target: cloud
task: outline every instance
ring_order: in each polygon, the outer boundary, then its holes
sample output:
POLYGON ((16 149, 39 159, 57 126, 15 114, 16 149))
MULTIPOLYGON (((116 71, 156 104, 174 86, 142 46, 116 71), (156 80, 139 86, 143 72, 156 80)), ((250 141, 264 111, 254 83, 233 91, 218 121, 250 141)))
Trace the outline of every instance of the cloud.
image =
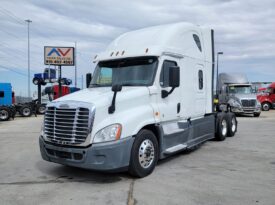
MULTIPOLYGON (((36 72, 41 72, 44 67, 43 62, 43 46, 48 45, 56 45, 73 46, 77 41, 77 51, 79 75, 85 74, 93 69, 92 58, 95 54, 105 49, 112 40, 124 32, 149 26, 175 22, 185 21, 200 25, 206 25, 215 29, 216 51, 224 51, 220 64, 221 70, 228 72, 236 70, 240 70, 248 74, 250 78, 259 81, 274 81, 275 77, 275 2, 268 0, 252 0, 248 1, 226 0, 176 0, 172 2, 164 0, 147 0, 131 1, 121 0, 105 1, 74 0, 58 1, 50 0, 44 1, 2 0, 0 7, 0 56, 0 64, 21 68, 27 68, 26 50, 27 46, 27 29, 24 19, 30 19, 34 22, 30 23, 31 33, 31 68, 36 72)), ((69 77, 73 77, 74 69, 69 66, 64 73, 69 77)))

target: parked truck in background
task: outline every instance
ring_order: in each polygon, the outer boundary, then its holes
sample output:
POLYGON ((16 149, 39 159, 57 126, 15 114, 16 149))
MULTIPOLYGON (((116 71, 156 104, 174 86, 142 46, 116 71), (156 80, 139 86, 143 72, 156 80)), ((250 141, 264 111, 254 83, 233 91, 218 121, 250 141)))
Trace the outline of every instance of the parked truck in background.
POLYGON ((254 93, 251 85, 248 81, 246 75, 239 73, 220 73, 218 79, 218 89, 219 103, 224 104, 222 103, 226 103, 230 105, 231 109, 231 111, 237 114, 252 114, 256 117, 259 117, 261 112, 261 105, 259 101, 257 100, 257 96, 255 92, 254 93))
POLYGON ((12 86, 11 83, 0 83, 0 121, 5 121, 15 117, 16 113, 18 113, 23 117, 28 117, 32 115, 33 113, 38 114, 44 114, 41 111, 45 110, 45 104, 41 104, 37 103, 37 100, 33 100, 29 102, 21 103, 16 102, 15 98, 15 94, 12 90, 12 86))
POLYGON ((262 108, 262 110, 267 111, 272 108, 275 109, 275 82, 274 82, 272 83, 268 86, 268 87, 264 89, 264 91, 258 94, 257 97, 257 98, 261 104, 262 108))
POLYGON ((214 32, 210 29, 186 23, 178 23, 153 27, 125 33, 113 41, 105 51, 95 57, 96 68, 91 82, 87 82, 88 88, 60 98, 48 104, 46 111, 39 141, 42 158, 47 161, 72 166, 95 170, 128 170, 133 176, 142 177, 149 175, 154 169, 158 161, 180 151, 193 148, 210 139, 224 140, 228 136, 234 136, 237 129, 237 121, 235 115, 229 111, 225 112, 215 112, 213 100, 214 74, 214 32))
MULTIPOLYGON (((42 92, 42 96, 49 96, 47 97, 42 97, 43 100, 44 98, 44 101, 50 102, 59 98, 59 86, 57 85, 53 85, 51 86, 47 86, 42 92)), ((61 96, 64 96, 69 94, 72 93, 76 92, 80 90, 80 88, 75 87, 71 87, 64 85, 62 85, 61 90, 61 96)))
POLYGON ((53 83, 57 81, 56 74, 56 69, 52 68, 45 68, 43 73, 38 73, 34 74, 33 80, 33 84, 38 85, 38 84, 45 85, 48 83, 53 83))

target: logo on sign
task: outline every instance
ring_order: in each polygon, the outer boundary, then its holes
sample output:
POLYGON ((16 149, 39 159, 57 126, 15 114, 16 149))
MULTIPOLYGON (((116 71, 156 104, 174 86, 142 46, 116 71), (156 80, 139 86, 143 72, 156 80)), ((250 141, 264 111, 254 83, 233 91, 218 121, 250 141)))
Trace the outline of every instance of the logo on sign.
POLYGON ((54 53, 56 53, 56 55, 65 57, 69 52, 71 49, 72 48, 69 48, 63 53, 61 49, 59 48, 55 49, 57 48, 52 48, 52 50, 46 55, 49 56, 50 56, 54 53))

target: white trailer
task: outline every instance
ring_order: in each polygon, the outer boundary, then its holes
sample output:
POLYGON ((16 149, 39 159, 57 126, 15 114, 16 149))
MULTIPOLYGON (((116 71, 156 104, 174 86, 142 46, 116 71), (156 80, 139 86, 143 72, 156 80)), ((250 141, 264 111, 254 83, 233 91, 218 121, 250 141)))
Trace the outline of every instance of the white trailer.
POLYGON ((186 23, 177 23, 152 27, 126 33, 120 36, 111 43, 105 51, 97 55, 94 59, 96 66, 93 77, 87 89, 62 97, 48 104, 40 138, 39 137, 41 154, 44 160, 66 165, 104 171, 127 169, 133 175, 139 177, 147 176, 153 171, 158 160, 180 151, 193 148, 210 139, 224 140, 228 136, 234 136, 237 129, 237 123, 235 115, 229 112, 215 112, 215 107, 213 101, 214 63, 214 32, 210 29, 186 23))

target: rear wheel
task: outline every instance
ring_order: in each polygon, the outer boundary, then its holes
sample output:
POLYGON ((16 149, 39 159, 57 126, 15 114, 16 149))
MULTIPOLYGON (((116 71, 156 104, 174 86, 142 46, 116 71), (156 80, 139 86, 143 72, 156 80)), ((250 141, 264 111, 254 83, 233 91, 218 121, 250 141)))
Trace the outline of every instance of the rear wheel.
POLYGON ((22 117, 30 117, 32 114, 32 109, 28 106, 23 106, 21 107, 19 112, 22 117))
POLYGON ((262 110, 265 111, 269 111, 270 107, 271 107, 270 104, 271 103, 265 102, 263 103, 262 104, 262 110))
POLYGON ((229 137, 233 137, 235 134, 237 130, 237 121, 236 117, 234 113, 233 113, 230 112, 226 114, 227 116, 228 127, 228 131, 227 136, 229 137))
POLYGON ((134 176, 137 177, 144 177, 152 173, 157 163, 158 159, 158 143, 156 137, 152 131, 148 130, 141 130, 137 135, 135 139, 134 143, 132 147, 131 154, 129 169, 129 173, 134 176))
POLYGON ((217 128, 215 138, 216 140, 221 141, 225 140, 228 132, 228 126, 227 117, 225 113, 221 112, 222 113, 218 113, 217 118, 216 124, 217 128))
POLYGON ((8 108, 4 107, 1 107, 0 110, 0 119, 1 121, 5 121, 9 120, 10 116, 10 112, 8 108))

